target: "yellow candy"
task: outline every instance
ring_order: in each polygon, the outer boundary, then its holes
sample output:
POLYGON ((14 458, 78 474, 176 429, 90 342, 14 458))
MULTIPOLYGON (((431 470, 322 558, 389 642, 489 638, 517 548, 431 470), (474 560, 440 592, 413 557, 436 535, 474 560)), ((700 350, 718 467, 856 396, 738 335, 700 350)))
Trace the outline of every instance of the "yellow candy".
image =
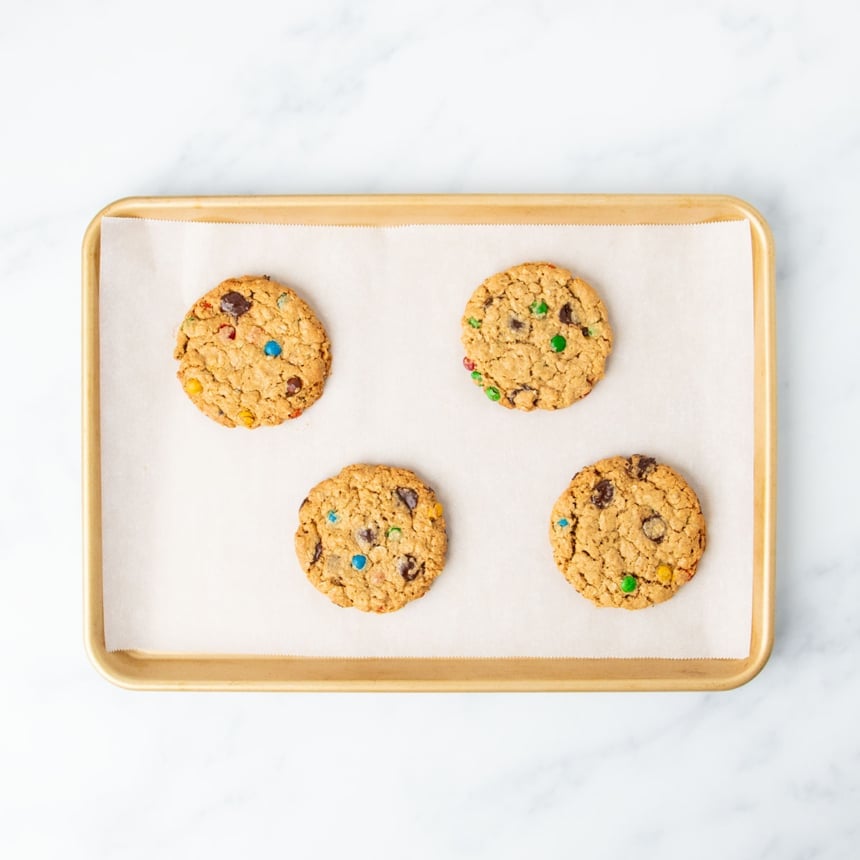
POLYGON ((668 584, 672 582, 673 572, 671 566, 664 564, 660 564, 656 570, 657 579, 663 584, 668 584))
POLYGON ((238 414, 238 418, 245 426, 250 428, 253 425, 255 418, 254 414, 248 409, 242 409, 238 414))
POLYGON ((189 378, 185 384, 185 390, 190 395, 196 395, 202 392, 203 387, 198 378, 189 378))
POLYGON ((437 519, 442 516, 443 511, 443 507, 440 503, 436 503, 433 507, 430 514, 430 519, 437 519))

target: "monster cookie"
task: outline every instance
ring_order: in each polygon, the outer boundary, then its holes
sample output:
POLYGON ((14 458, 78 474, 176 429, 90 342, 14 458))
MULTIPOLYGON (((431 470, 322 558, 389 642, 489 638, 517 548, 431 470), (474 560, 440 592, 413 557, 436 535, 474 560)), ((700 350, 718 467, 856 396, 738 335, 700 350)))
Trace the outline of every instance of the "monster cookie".
POLYGON ((314 487, 301 505, 295 543, 298 558, 312 584, 337 605, 379 613, 394 611, 425 594, 444 566, 447 546, 446 528, 442 508, 434 493, 411 471, 386 466, 352 465, 314 487))
POLYGON ((705 524, 699 502, 693 491, 679 474, 649 457, 635 455, 628 458, 612 457, 587 467, 576 474, 553 508, 549 534, 556 564, 567 579, 580 593, 598 605, 639 609, 667 600, 694 575, 705 546, 705 524))
POLYGON ((604 373, 606 359, 611 350, 613 337, 604 305, 592 287, 566 270, 547 263, 524 263, 488 278, 475 291, 467 303, 462 323, 462 341, 465 349, 464 366, 489 399, 506 407, 528 411, 538 408, 550 410, 562 408, 587 395, 604 373))
POLYGON ((275 425, 299 416, 321 396, 331 363, 329 340, 323 327, 310 308, 293 290, 264 276, 245 276, 224 281, 194 304, 179 327, 174 356, 180 363, 178 376, 186 393, 198 408, 215 421, 230 427, 239 425, 252 428, 264 425, 275 425))

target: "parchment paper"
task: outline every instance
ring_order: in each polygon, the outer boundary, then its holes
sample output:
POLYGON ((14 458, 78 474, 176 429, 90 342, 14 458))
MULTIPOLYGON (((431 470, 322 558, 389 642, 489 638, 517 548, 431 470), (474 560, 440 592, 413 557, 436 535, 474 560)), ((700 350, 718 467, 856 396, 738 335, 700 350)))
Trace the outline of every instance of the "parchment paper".
POLYGON ((110 650, 136 648, 159 651, 340 656, 455 656, 746 657, 749 651, 752 575, 753 336, 751 238, 747 221, 688 226, 408 226, 385 228, 207 224, 106 218, 102 223, 100 294, 104 597, 106 644, 110 650), (635 453, 652 455, 681 471, 701 497, 710 539, 696 578, 667 603, 639 612, 595 608, 567 583, 554 564, 546 534, 552 504, 577 470, 601 457, 635 453), (295 287, 317 312, 332 339, 333 371, 323 398, 295 422, 251 431, 222 428, 197 411, 180 388, 172 355, 176 328, 193 301, 228 276, 262 272, 295 287), (293 552, 298 507, 312 485, 352 462, 388 463, 412 468, 436 489, 445 506, 450 540, 449 564, 426 597, 382 617, 336 607, 308 583, 293 552), (494 405, 474 386, 461 364, 460 319, 468 295, 488 275, 525 260, 550 260, 589 280, 604 298, 617 339, 605 377, 585 400, 558 412, 519 413, 494 405))

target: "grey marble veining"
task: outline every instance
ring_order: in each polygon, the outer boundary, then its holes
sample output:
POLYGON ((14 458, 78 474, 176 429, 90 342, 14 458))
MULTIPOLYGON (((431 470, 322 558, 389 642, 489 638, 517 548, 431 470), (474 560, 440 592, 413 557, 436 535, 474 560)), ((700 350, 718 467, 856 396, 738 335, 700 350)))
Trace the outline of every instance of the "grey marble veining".
POLYGON ((858 6, 849 2, 577 3, 369 3, 115 4, 5 4, 0 35, 0 274, 4 392, 0 445, 6 459, 0 484, 0 658, 4 683, 0 716, 0 852, 4 857, 296 856, 301 857, 461 857, 852 858, 860 837, 860 734, 857 730, 860 634, 854 596, 860 570, 857 440, 860 294, 856 264, 860 154, 858 6), (777 635, 772 661, 747 687, 721 694, 359 696, 193 695, 129 694, 107 685, 86 662, 81 643, 79 489, 79 247, 85 224, 104 203, 131 194, 417 191, 718 192, 746 197, 769 218, 777 243, 780 450, 777 635))

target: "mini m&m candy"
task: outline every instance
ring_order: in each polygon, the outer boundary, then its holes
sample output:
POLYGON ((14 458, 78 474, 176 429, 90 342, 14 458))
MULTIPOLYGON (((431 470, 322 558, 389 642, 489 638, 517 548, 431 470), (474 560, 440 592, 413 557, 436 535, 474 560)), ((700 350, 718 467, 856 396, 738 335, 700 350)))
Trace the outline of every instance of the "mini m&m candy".
POLYGON ((475 370, 476 366, 475 362, 468 357, 464 357, 462 362, 465 369, 471 372, 475 370))
POLYGON ((333 524, 337 522, 339 518, 338 514, 333 510, 329 510, 326 516, 329 523, 333 524))
POLYGON ((254 423, 255 419, 255 415, 251 411, 247 409, 243 409, 239 411, 237 416, 240 422, 246 426, 250 428, 254 423))
POLYGON ((356 554, 352 556, 351 563, 353 568, 360 571, 366 566, 367 560, 366 556, 360 554, 356 554))
POLYGON ((635 576, 627 574, 621 580, 619 586, 622 592, 629 594, 636 590, 638 583, 638 581, 635 576))
POLYGON ((263 350, 265 354, 272 357, 278 357, 282 352, 282 347, 276 340, 270 340, 265 343, 263 350))
POLYGON ((202 384, 199 379, 192 377, 185 382, 185 391, 190 395, 194 396, 202 392, 203 388, 202 384))

